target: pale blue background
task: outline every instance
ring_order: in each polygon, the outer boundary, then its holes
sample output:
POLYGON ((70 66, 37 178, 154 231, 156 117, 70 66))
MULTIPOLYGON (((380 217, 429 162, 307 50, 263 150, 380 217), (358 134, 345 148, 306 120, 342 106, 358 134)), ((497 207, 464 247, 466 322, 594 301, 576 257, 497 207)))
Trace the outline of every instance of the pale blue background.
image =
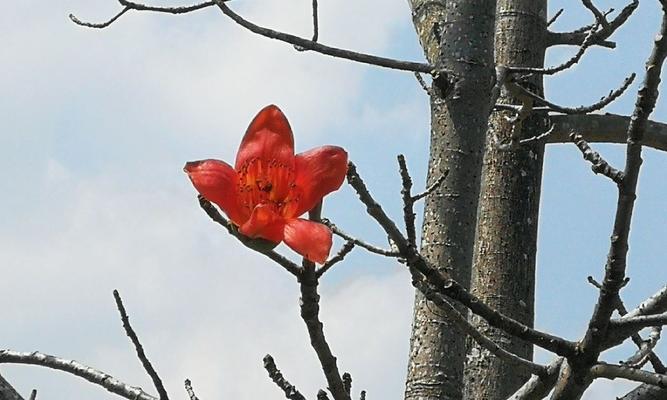
MULTIPOLYGON (((246 124, 263 105, 276 102, 285 111, 295 131, 297 152, 325 143, 344 146, 387 209, 400 220, 399 187, 395 155, 406 154, 418 188, 423 186, 428 150, 429 111, 427 98, 410 73, 389 71, 293 50, 290 46, 251 35, 211 8, 181 17, 131 12, 103 32, 74 26, 66 17, 71 11, 82 19, 103 20, 120 10, 115 0, 64 0, 52 2, 25 0, 9 4, 0 15, 0 188, 0 291, 1 347, 24 351, 39 350, 96 366, 125 381, 153 391, 121 329, 110 292, 119 288, 141 339, 175 399, 183 397, 182 380, 191 377, 201 399, 282 397, 261 368, 261 357, 270 351, 287 377, 310 397, 325 384, 298 314, 298 290, 291 276, 231 239, 198 209, 194 192, 181 169, 186 160, 213 157, 232 160, 246 124)), ((616 201, 614 185, 592 173, 573 144, 548 147, 541 207, 536 326, 576 340, 583 332, 597 293, 586 281, 588 274, 601 278, 616 201)), ((413 296, 408 274, 396 263, 357 250, 327 275, 322 288, 322 319, 341 368, 354 374, 354 390, 367 389, 370 398, 400 399, 403 390, 413 296)), ((660 19, 657 1, 645 0, 627 26, 615 35, 617 50, 595 49, 575 68, 547 81, 547 95, 555 102, 574 106, 597 101, 632 71, 641 73, 660 19)), ((409 60, 423 60, 405 1, 364 0, 344 3, 320 1, 320 41, 329 44, 409 60)), ((623 293, 629 309, 667 283, 666 156, 650 149, 645 152, 632 236, 628 273, 633 280, 623 293)), ((43 399, 112 398, 111 394, 65 374, 28 366, 1 366, 2 373, 25 395, 36 387, 43 399)), ((237 1, 230 5, 254 21, 306 36, 310 36, 310 1, 237 1)), ((381 245, 386 240, 365 214, 348 187, 328 197, 324 213, 348 231, 381 245)), ((591 22, 591 17, 578 1, 552 1, 549 9, 568 8, 553 28, 566 30, 591 22)), ((595 384, 587 399, 613 398, 634 385, 622 382, 595 384)), ((607 111, 630 114, 637 84, 607 111)), ((596 146, 617 167, 623 166, 623 146, 596 146)), ((573 48, 558 48, 548 52, 549 64, 559 63, 573 54, 573 48)), ((652 119, 667 122, 667 101, 660 100, 652 119)), ((613 363, 632 354, 631 346, 604 356, 613 363)), ((600 8, 622 8, 624 2, 599 0, 600 8)), ((539 352, 537 360, 547 362, 551 356, 539 352)))

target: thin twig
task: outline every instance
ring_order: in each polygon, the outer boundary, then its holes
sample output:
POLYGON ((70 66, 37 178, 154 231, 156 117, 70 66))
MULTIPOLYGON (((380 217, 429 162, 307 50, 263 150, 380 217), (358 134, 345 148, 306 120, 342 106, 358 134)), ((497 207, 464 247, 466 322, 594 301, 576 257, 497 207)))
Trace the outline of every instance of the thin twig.
POLYGON ((629 77, 625 79, 621 87, 611 92, 599 101, 589 106, 582 106, 574 108, 560 106, 549 101, 538 95, 519 85, 517 87, 521 93, 540 103, 545 105, 551 109, 551 111, 560 112, 566 114, 584 114, 602 109, 622 95, 635 79, 636 74, 632 73, 629 77))
MULTIPOLYGON (((208 1, 190 6, 170 7, 160 7, 150 6, 125 0, 119 0, 119 2, 124 8, 117 14, 105 22, 99 23, 92 23, 83 21, 77 18, 74 14, 70 14, 69 17, 73 22, 81 26, 100 29, 108 27, 128 11, 132 10, 139 11, 144 11, 165 13, 172 14, 183 14, 195 11, 216 5, 213 1, 208 1)), ((230 1, 228 0, 220 0, 223 1, 230 1)))
POLYGON ((301 275, 301 267, 273 250, 255 246, 253 246, 253 240, 246 237, 239 233, 237 228, 228 220, 222 216, 215 206, 201 195, 199 195, 198 198, 200 206, 212 220, 223 226, 231 235, 235 237, 247 247, 259 253, 263 254, 278 264, 297 278, 301 275))
POLYGON ((510 72, 515 73, 522 73, 546 75, 553 75, 559 72, 561 72, 571 67, 579 62, 589 47, 593 45, 593 40, 596 30, 600 23, 595 23, 583 41, 575 55, 568 60, 561 64, 553 67, 547 68, 523 67, 508 67, 510 72))
POLYGON ((428 263, 424 257, 411 246, 397 227, 394 221, 389 218, 380 205, 372 196, 362 179, 357 172, 355 164, 349 162, 347 176, 348 182, 356 192, 359 198, 366 207, 368 213, 385 231, 391 240, 395 242, 401 254, 409 268, 414 268, 428 280, 432 288, 442 294, 457 301, 484 319, 492 326, 560 355, 568 357, 576 354, 576 344, 559 337, 538 331, 507 316, 491 308, 478 298, 470 293, 458 283, 436 268, 428 263))
POLYGON ((287 399, 294 400, 305 400, 305 397, 285 378, 277 367, 272 356, 268 354, 264 357, 263 362, 264 366, 273 382, 284 392, 287 399))
POLYGON ((556 12, 556 14, 547 22, 546 26, 548 27, 555 23, 557 19, 561 16, 564 11, 563 7, 556 12))
POLYGON ((443 75, 446 71, 438 70, 430 64, 397 60, 328 46, 313 41, 290 34, 277 31, 257 25, 245 19, 230 9, 224 2, 226 0, 214 0, 223 13, 237 23, 252 32, 265 37, 281 41, 298 46, 306 50, 311 50, 316 52, 334 57, 387 68, 400 70, 433 74, 437 73, 443 75))
POLYGON ((322 219, 321 223, 327 226, 331 229, 333 233, 347 241, 351 241, 356 245, 376 254, 394 258, 398 257, 400 254, 394 251, 385 249, 368 243, 360 239, 354 237, 339 228, 328 219, 322 219))
POLYGON ((413 285, 421 291, 425 296, 429 300, 436 305, 447 316, 447 321, 453 324, 463 333, 470 336, 474 340, 481 346, 497 357, 517 367, 536 375, 543 376, 547 373, 546 367, 532 362, 503 349, 476 329, 473 325, 446 300, 440 294, 436 292, 425 282, 418 278, 413 280, 413 285))
MULTIPOLYGON (((605 47, 614 48, 616 44, 607 40, 617 29, 621 27, 634 12, 637 8, 639 4, 639 0, 632 0, 612 21, 608 22, 608 25, 597 31, 593 39, 593 44, 605 47)), ((552 32, 548 32, 547 39, 547 46, 562 45, 580 45, 584 41, 586 36, 580 29, 570 32, 562 32, 556 33, 552 32)), ((587 31, 588 29, 583 30, 587 31)))
POLYGON ((353 250, 355 246, 355 242, 352 240, 348 240, 334 257, 325 262, 326 263, 315 272, 318 278, 320 277, 336 264, 342 261, 346 256, 348 254, 353 250))
POLYGON ((596 174, 601 174, 614 181, 618 185, 622 184, 624 177, 623 171, 618 170, 612 167, 606 160, 601 157, 599 153, 593 150, 588 143, 584 140, 583 136, 575 132, 571 132, 570 137, 572 141, 582 153, 584 159, 592 164, 591 169, 596 174))
POLYGON ((435 180, 435 182, 429 186, 422 192, 412 196, 412 202, 416 202, 429 195, 439 188, 442 185, 449 174, 449 170, 445 170, 442 175, 435 180))
POLYGON ((411 193, 412 183, 412 179, 409 173, 404 155, 398 155, 397 159, 399 164, 399 170, 402 182, 401 194, 403 199, 403 211, 404 219, 407 235, 407 240, 410 245, 416 248, 416 234, 414 204, 413 198, 411 193))
POLYGON ((609 29, 609 24, 602 12, 593 4, 591 0, 582 0, 583 5, 591 11, 596 19, 597 23, 603 27, 603 29, 609 29))
POLYGON ((195 393, 193 387, 192 389, 192 384, 190 380, 191 379, 186 379, 184 383, 185 388, 187 393, 190 400, 199 400, 195 393))
POLYGON ((546 139, 554 132, 555 128, 555 124, 552 124, 549 128, 549 129, 542 133, 538 135, 528 138, 519 140, 519 144, 523 145, 528 144, 532 142, 539 141, 546 139))
POLYGON ((148 359, 136 333, 133 329, 129 321, 129 318, 118 291, 114 289, 113 294, 117 308, 120 314, 122 323, 127 336, 130 338, 135 348, 138 357, 147 373, 150 377, 159 395, 159 400, 168 400, 169 398, 161 379, 149 360, 148 359))
POLYGON ((317 394, 317 400, 329 400, 329 398, 327 394, 324 390, 320 389, 317 394))
POLYGON ((34 388, 31 392, 30 397, 29 395, 29 400, 36 400, 37 392, 36 388, 35 390, 34 388))
POLYGON ((27 364, 49 368, 66 372, 84 379, 94 384, 101 386, 110 392, 131 400, 158 400, 157 398, 145 392, 141 388, 131 386, 122 382, 108 374, 72 360, 65 359, 37 352, 19 352, 8 350, 0 350, 0 363, 27 364))

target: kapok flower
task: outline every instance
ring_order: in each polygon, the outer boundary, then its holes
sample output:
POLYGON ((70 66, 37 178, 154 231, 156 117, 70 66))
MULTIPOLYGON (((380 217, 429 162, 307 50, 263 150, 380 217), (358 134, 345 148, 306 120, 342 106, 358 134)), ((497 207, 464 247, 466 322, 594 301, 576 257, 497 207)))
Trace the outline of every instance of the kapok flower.
POLYGON ((286 117, 276 105, 269 105, 260 111, 250 124, 240 144, 234 168, 223 161, 212 159, 188 162, 184 168, 197 191, 206 199, 218 205, 238 228, 240 233, 250 238, 261 238, 277 244, 283 241, 292 249, 310 261, 324 263, 328 257, 332 244, 332 232, 325 225, 298 217, 310 210, 327 194, 338 189, 343 183, 347 170, 347 154, 344 149, 334 146, 323 146, 295 155, 292 131, 286 117))

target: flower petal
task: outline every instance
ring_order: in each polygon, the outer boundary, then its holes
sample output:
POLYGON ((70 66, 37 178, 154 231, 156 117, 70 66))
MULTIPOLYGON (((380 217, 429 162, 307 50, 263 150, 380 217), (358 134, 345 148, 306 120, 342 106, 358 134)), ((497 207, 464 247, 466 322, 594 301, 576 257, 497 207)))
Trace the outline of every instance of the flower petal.
POLYGON ((207 159, 198 161, 186 162, 184 169, 196 189, 203 197, 219 206, 235 224, 240 225, 248 219, 248 215, 244 215, 244 213, 238 202, 238 195, 237 191, 238 181, 238 176, 235 170, 228 164, 223 161, 212 159, 207 159))
POLYGON ((305 258, 313 262, 324 264, 327 259, 332 246, 332 233, 329 228, 323 224, 303 219, 292 219, 287 221, 284 230, 284 242, 291 248, 305 258))
POLYGON ((273 105, 269 105, 263 109, 258 113, 250 124, 243 138, 238 151, 235 166, 236 170, 240 171, 246 163, 255 159, 259 159, 268 162, 276 161, 283 164, 289 168, 293 168, 294 158, 294 142, 291 128, 285 116, 277 106, 273 105))
POLYGON ((285 224, 285 220, 275 211, 275 207, 269 204, 260 204, 254 208, 250 217, 246 223, 240 226, 239 232, 250 238, 262 238, 277 243, 283 241, 283 233, 285 224))
POLYGON ((296 155, 295 160, 295 171, 296 175, 295 182, 296 188, 300 191, 301 196, 293 216, 298 216, 310 210, 327 194, 338 189, 342 184, 345 178, 347 171, 348 156, 345 150, 336 146, 322 146, 296 155))

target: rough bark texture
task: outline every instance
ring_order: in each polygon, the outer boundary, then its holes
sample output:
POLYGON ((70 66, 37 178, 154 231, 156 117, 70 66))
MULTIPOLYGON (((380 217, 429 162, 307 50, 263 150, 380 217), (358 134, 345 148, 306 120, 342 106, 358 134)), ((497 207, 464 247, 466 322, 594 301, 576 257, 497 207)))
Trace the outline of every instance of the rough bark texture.
POLYGON ((20 394, 11 386, 11 384, 0 375, 0 400, 24 400, 20 394))
MULTIPOLYGON (((431 141, 428 180, 431 184, 448 169, 449 174, 441 189, 426 199, 422 246, 422 253, 434 264, 447 269, 454 279, 466 285, 469 281, 479 188, 480 172, 487 122, 489 99, 493 75, 493 37, 495 1, 485 0, 452 0, 446 1, 410 0, 414 24, 428 60, 439 67, 452 71, 455 82, 439 79, 434 82, 431 100, 431 141)), ((418 292, 416 298, 406 385, 405 399, 460 399, 462 395, 462 370, 465 351, 464 336, 445 320, 443 315, 418 292)))
MULTIPOLYGON (((474 294, 495 309, 529 326, 533 326, 536 243, 544 144, 537 142, 503 151, 491 143, 494 136, 502 142, 539 135, 545 128, 541 118, 531 118, 514 127, 503 116, 496 112, 491 119, 488 142, 484 157, 471 289, 474 294)), ((495 55, 496 65, 542 67, 545 49, 546 0, 498 0, 496 14, 495 55)), ((472 400, 505 399, 514 392, 529 378, 528 374, 515 370, 468 338, 465 374, 465 398, 472 400)), ((505 349, 527 359, 532 359, 532 346, 496 329, 491 329, 480 317, 472 316, 471 321, 479 330, 505 349)), ((500 99, 502 103, 520 104, 503 91, 500 99)), ((542 92, 541 78, 532 82, 532 90, 542 92)))
POLYGON ((617 400, 662 400, 667 398, 667 389, 658 387, 653 385, 646 384, 642 384, 624 396, 617 400))

